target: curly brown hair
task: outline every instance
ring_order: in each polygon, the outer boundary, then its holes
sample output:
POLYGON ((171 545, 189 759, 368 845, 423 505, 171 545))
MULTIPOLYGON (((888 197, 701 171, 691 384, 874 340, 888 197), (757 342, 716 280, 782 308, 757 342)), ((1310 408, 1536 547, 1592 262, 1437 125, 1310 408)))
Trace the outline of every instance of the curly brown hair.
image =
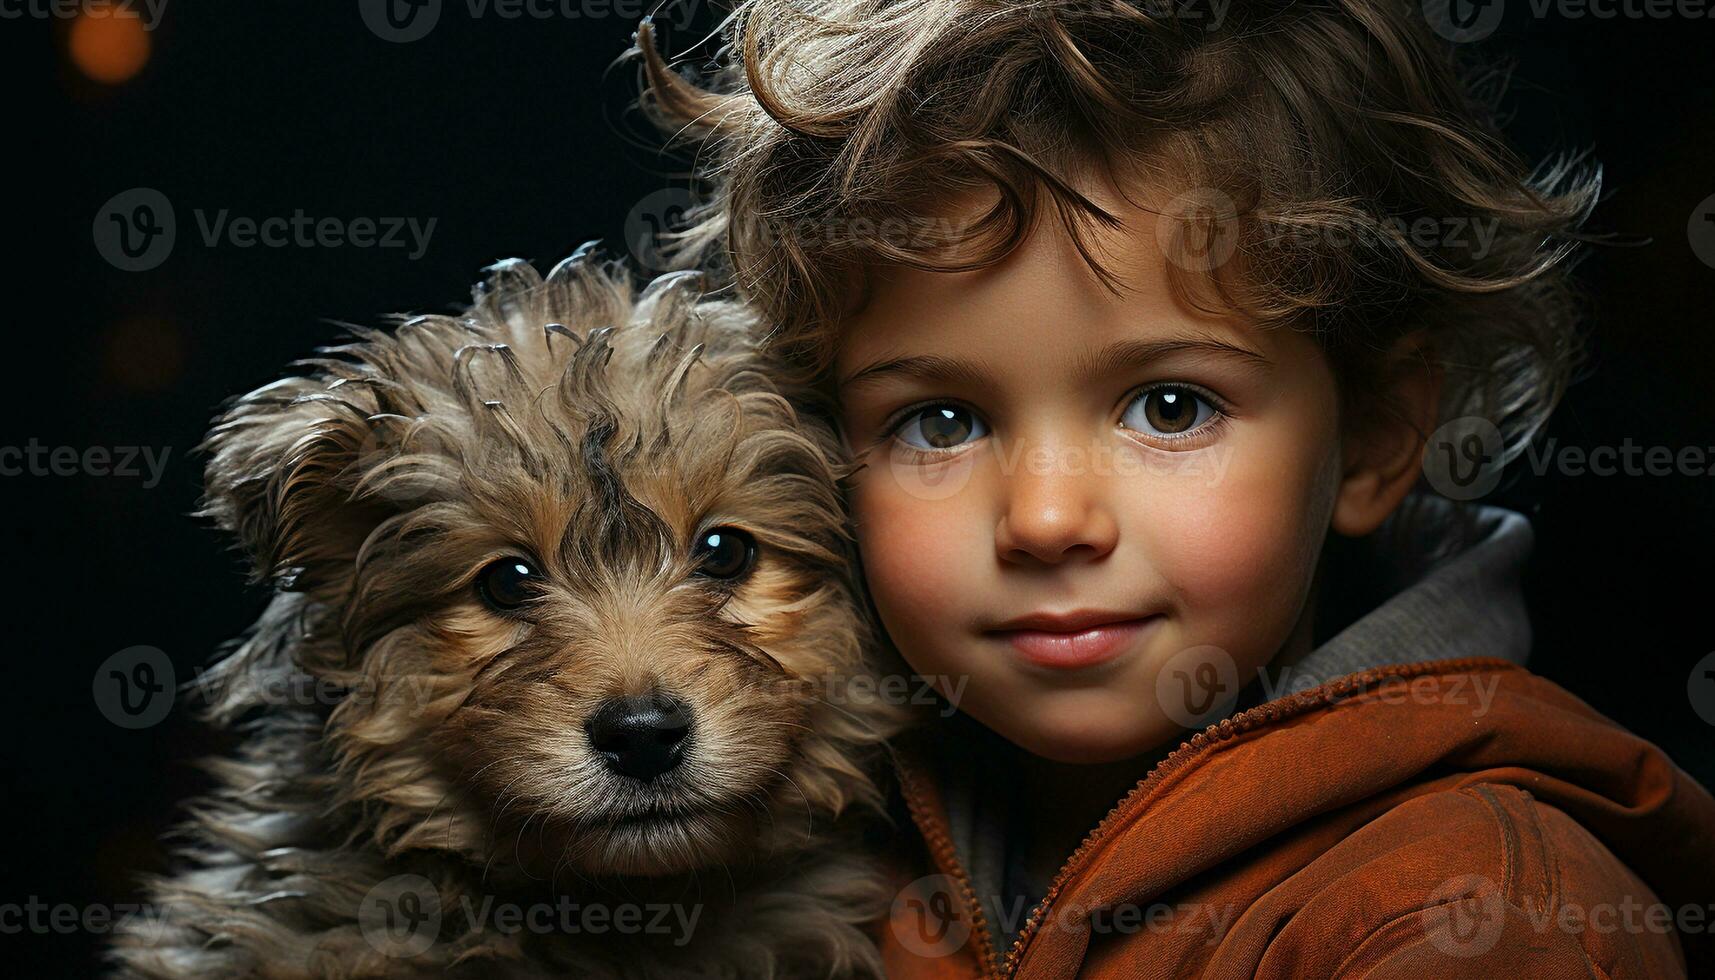
POLYGON ((722 25, 724 43, 707 78, 688 81, 661 58, 646 20, 628 56, 641 57, 648 85, 641 104, 657 123, 697 142, 705 200, 673 243, 681 263, 713 269, 758 307, 789 362, 826 386, 841 314, 861 302, 869 267, 891 263, 952 272, 998 264, 1024 239, 1044 206, 1052 208, 1104 285, 1122 286, 1088 247, 1088 226, 1115 227, 1117 219, 1076 190, 1076 177, 1092 167, 1185 192, 1163 213, 1178 242, 1220 246, 1216 261, 1177 261, 1169 271, 1178 292, 1201 308, 1238 312, 1260 325, 1308 330, 1331 360, 1349 422, 1385 417, 1390 352, 1401 337, 1418 331, 1444 380, 1440 420, 1477 415, 1501 429, 1503 459, 1515 458, 1557 405, 1582 356, 1568 259, 1584 237, 1577 231, 1599 196, 1601 170, 1576 153, 1531 170, 1502 140, 1493 105, 1506 79, 1438 39, 1413 3, 1384 0, 1239 3, 1222 10, 1184 0, 742 0, 722 25), (988 191, 995 203, 975 221, 931 220, 947 202, 970 190, 988 191))

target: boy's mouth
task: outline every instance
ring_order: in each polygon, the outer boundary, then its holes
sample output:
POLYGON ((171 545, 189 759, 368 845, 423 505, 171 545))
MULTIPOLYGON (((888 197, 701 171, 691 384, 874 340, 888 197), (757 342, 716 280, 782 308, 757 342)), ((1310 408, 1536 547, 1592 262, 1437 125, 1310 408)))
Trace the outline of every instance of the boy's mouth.
POLYGON ((1029 665, 1056 670, 1076 670, 1108 662, 1132 648, 1136 639, 1156 625, 1163 616, 1099 610, 1077 610, 1067 613, 1035 613, 1014 619, 984 631, 984 635, 1007 641, 1017 655, 1029 665))

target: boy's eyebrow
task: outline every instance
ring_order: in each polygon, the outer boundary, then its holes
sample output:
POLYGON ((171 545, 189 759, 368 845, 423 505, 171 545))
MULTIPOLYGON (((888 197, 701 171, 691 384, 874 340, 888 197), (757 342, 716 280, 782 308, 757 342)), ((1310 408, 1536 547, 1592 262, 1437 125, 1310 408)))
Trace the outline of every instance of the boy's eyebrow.
MULTIPOLYGON (((1078 359, 1080 377, 1091 379, 1124 369, 1139 367, 1172 354, 1199 353, 1240 360, 1253 367, 1269 368, 1273 363, 1260 352, 1216 338, 1201 337, 1155 340, 1136 340, 1120 341, 1078 359)), ((901 376, 933 381, 962 383, 976 385, 989 380, 979 364, 937 354, 923 354, 888 358, 860 369, 836 383, 839 390, 876 383, 887 376, 901 376)))

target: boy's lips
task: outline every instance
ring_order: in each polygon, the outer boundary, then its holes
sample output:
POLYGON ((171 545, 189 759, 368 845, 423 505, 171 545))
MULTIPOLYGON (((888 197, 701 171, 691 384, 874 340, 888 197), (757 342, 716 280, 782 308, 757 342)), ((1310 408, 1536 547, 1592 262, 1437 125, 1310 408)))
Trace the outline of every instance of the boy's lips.
POLYGON ((1082 610, 1064 614, 1039 613, 1017 618, 985 631, 986 635, 1006 640, 1021 659, 1035 666, 1061 670, 1073 670, 1092 666, 1112 660, 1130 648, 1134 640, 1163 617, 1156 615, 1138 615, 1134 613, 1082 610))

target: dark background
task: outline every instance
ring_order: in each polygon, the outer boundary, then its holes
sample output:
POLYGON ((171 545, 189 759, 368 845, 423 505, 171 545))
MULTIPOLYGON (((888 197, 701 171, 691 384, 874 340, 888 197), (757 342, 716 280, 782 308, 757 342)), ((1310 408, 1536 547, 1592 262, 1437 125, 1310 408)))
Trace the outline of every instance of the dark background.
MULTIPOLYGON (((290 4, 172 1, 154 32, 147 64, 122 84, 94 83, 72 63, 70 23, 42 17, 0 21, 11 57, 10 112, 47 108, 47 121, 12 125, 9 275, 17 276, 5 325, 5 445, 166 447, 170 454, 161 485, 144 490, 142 477, 2 477, 13 576, 4 798, 14 830, 0 854, 0 902, 107 903, 137 900, 136 875, 164 867, 158 838, 177 818, 177 802, 203 785, 187 760, 220 746, 182 706, 156 727, 130 732, 106 721, 90 694, 95 667, 116 651, 141 644, 166 650, 183 682, 250 622, 262 604, 222 539, 191 517, 200 471, 190 453, 222 399, 275 378, 287 362, 336 336, 331 320, 372 323, 391 311, 447 311, 461 302, 480 267, 515 254, 547 265, 588 238, 605 238, 623 253, 626 214, 678 171, 633 109, 636 69, 607 67, 629 45, 635 18, 473 19, 464 3, 449 0, 432 34, 412 43, 388 43, 366 28, 355 0, 290 4), (411 261, 405 249, 205 246, 192 212, 227 209, 235 216, 410 216, 437 221, 427 252, 411 261), (158 189, 174 203, 179 231, 171 257, 149 272, 120 272, 96 251, 92 227, 105 201, 135 186, 158 189)), ((1482 50, 1514 59, 1508 131, 1532 159, 1557 148, 1590 147, 1606 168, 1608 193, 1591 226, 1650 242, 1596 250, 1579 268, 1592 302, 1593 374, 1573 389, 1549 434, 1582 447, 1622 444, 1715 447, 1715 342, 1710 341, 1715 275, 1688 244, 1687 221, 1715 188, 1715 21, 1537 18, 1518 0, 1482 50)), ((1538 642, 1533 666, 1665 750, 1707 785, 1715 783, 1715 731, 1694 713, 1686 688, 1692 666, 1715 647, 1710 588, 1715 579, 1715 476, 1537 476, 1523 471, 1495 499, 1533 512, 1539 536, 1528 585, 1538 642)), ((4 935, 1 956, 30 975, 87 975, 99 935, 4 935)), ((687 30, 667 28, 664 43, 677 53, 715 20, 703 9, 687 30)))

